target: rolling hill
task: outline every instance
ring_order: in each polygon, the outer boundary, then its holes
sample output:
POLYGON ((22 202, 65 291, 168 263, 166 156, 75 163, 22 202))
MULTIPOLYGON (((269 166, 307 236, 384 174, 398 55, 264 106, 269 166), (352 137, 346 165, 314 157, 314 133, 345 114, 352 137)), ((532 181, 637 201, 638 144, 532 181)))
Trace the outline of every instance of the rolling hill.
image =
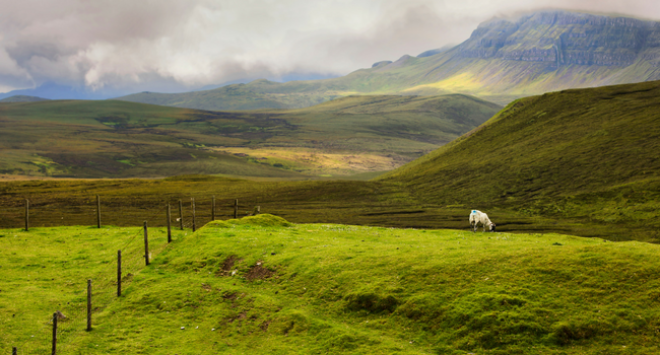
POLYGON ((418 58, 406 55, 395 61, 380 61, 371 68, 358 70, 343 77, 321 80, 278 83, 265 80, 259 80, 246 84, 231 85, 212 90, 176 94, 140 93, 119 98, 127 101, 210 110, 223 110, 306 107, 342 96, 377 94, 431 95, 461 93, 472 95, 504 105, 517 98, 571 88, 590 87, 656 80, 660 79, 660 22, 648 21, 618 16, 608 16, 556 10, 547 10, 526 15, 514 21, 494 20, 480 24, 468 40, 453 48, 424 52, 418 58))
POLYGON ((382 177, 386 181, 392 181, 407 187, 422 200, 447 205, 462 205, 472 209, 512 209, 531 216, 538 215, 580 219, 614 225, 619 224, 660 227, 656 212, 660 206, 660 81, 587 89, 575 89, 520 99, 512 103, 483 125, 449 144, 382 177))
POLYGON ((494 115, 501 107, 463 94, 431 97, 395 96, 349 97, 305 109, 243 112, 214 112, 175 108, 119 101, 51 101, 8 103, 0 104, 0 174, 82 177, 146 177, 188 174, 219 174, 289 178, 307 178, 320 175, 345 175, 390 170, 424 154, 476 127, 494 115))
POLYGON ((31 102, 44 101, 49 100, 40 97, 23 95, 15 95, 0 100, 0 103, 21 102, 31 102))

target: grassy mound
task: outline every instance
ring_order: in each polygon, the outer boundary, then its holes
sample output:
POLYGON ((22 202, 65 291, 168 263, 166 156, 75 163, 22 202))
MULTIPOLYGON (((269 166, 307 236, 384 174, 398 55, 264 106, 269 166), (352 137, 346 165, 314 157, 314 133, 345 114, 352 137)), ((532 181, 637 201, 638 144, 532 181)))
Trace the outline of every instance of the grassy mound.
MULTIPOLYGON (((94 314, 95 331, 73 328, 62 344, 74 352, 93 354, 144 353, 153 354, 189 353, 204 354, 222 353, 241 354, 341 353, 352 354, 467 354, 574 354, 657 353, 660 300, 657 256, 660 246, 636 242, 615 243, 555 234, 541 235, 414 230, 310 224, 275 229, 260 223, 232 224, 233 228, 210 228, 223 223, 215 222, 197 232, 192 238, 181 236, 156 257, 152 265, 137 272, 121 298, 94 314)), ((50 240, 45 232, 37 236, 13 230, 0 239, 3 281, 15 282, 25 264, 12 257, 27 236, 43 242, 50 240), (7 248, 10 238, 16 247, 7 248)), ((5 316, 0 324, 3 346, 20 336, 24 346, 34 328, 45 327, 36 321, 14 329, 5 316)), ((109 266, 101 262, 112 255, 101 255, 93 260, 80 259, 70 266, 83 276, 109 266)), ((76 299, 85 299, 46 275, 40 287, 58 289, 76 299)), ((42 253, 56 253, 67 245, 56 243, 47 247, 30 249, 31 258, 37 261, 42 253)), ((39 304, 39 293, 25 292, 23 301, 39 304)), ((16 307, 0 300, 0 313, 15 312, 16 307)), ((78 232, 77 242, 83 246, 87 233, 78 232)), ((105 243, 102 235, 94 234, 94 244, 105 243)))
POLYGON ((237 226, 267 227, 289 227, 293 225, 283 218, 269 214, 260 214, 255 216, 249 216, 238 219, 232 219, 225 221, 214 221, 210 222, 203 227, 207 229, 222 228, 231 228, 237 226))

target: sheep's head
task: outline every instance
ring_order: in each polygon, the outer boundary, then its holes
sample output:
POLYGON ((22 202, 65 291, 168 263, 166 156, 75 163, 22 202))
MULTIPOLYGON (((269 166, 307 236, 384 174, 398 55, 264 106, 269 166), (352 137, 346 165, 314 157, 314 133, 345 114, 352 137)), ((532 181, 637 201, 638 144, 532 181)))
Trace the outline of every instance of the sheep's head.
POLYGON ((490 231, 493 232, 495 231, 496 227, 497 226, 493 223, 491 223, 490 226, 490 231))

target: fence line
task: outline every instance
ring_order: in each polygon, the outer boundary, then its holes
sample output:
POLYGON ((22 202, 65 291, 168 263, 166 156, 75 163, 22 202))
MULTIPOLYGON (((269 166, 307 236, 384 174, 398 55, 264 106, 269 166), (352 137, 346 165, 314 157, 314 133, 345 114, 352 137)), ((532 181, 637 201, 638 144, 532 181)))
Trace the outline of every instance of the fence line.
MULTIPOLYGON (((174 216, 167 212, 167 204, 153 208, 133 207, 118 204, 115 199, 103 200, 97 196, 93 205, 55 206, 51 203, 42 203, 37 199, 26 201, 25 206, 3 207, 0 211, 0 228, 24 226, 26 230, 37 227, 72 225, 87 225, 102 228, 104 221, 115 221, 123 219, 123 222, 153 221, 156 226, 172 224, 176 227, 181 226, 185 229, 194 229, 214 219, 225 218, 233 218, 239 207, 248 207, 235 204, 234 199, 218 203, 214 197, 191 199, 191 203, 182 203, 183 220, 177 212, 174 216)), ((160 240, 163 236, 149 235, 149 254, 145 254, 147 240, 142 238, 145 233, 144 227, 136 227, 121 246, 121 279, 118 284, 117 263, 110 262, 91 278, 91 313, 92 317, 102 311, 116 299, 118 287, 125 289, 131 284, 135 276, 146 267, 145 258, 152 258, 164 250, 171 240, 167 233, 164 240, 160 240)), ((88 311, 87 288, 76 293, 83 295, 59 306, 55 313, 44 315, 44 323, 29 338, 13 339, 2 339, 8 345, 15 346, 19 354, 43 353, 52 342, 60 355, 74 351, 76 344, 88 326, 88 311)), ((169 205, 177 205, 179 201, 169 201, 169 205)))
MULTIPOLYGON (((82 225, 102 227, 103 225, 132 226, 140 225, 143 220, 149 220, 153 226, 166 226, 168 222, 166 208, 168 204, 175 209, 169 223, 179 222, 178 200, 159 201, 157 205, 152 201, 140 201, 128 198, 110 198, 104 199, 103 196, 85 201, 78 200, 79 204, 66 204, 50 200, 41 200, 37 197, 31 196, 28 200, 18 199, 4 202, 10 206, 0 208, 0 228, 25 228, 82 225)), ((238 218, 244 216, 252 211, 256 205, 243 203, 237 204, 235 199, 227 199, 219 200, 214 197, 204 198, 195 197, 194 202, 182 199, 181 211, 183 215, 184 223, 197 227, 216 219, 238 218)))
MULTIPOLYGON (((87 328, 88 307, 85 289, 85 297, 76 297, 74 301, 63 304, 56 311, 58 316, 57 325, 54 335, 57 340, 57 354, 64 354, 74 351, 75 341, 81 337, 87 328)), ((146 267, 144 262, 145 256, 141 237, 143 233, 143 228, 136 228, 125 240, 121 246, 122 254, 122 277, 121 284, 124 288, 129 286, 135 276, 146 267)), ((117 282, 116 263, 110 262, 105 266, 92 279, 92 316, 101 312, 117 298, 116 292, 117 282)), ((44 315, 44 324, 26 341, 4 339, 8 344, 14 345, 21 354, 43 353, 45 349, 44 344, 48 345, 52 341, 53 323, 52 314, 44 315)), ((153 245, 150 251, 151 257, 155 256, 164 250, 168 243, 167 239, 164 239, 160 236, 152 239, 153 245)))

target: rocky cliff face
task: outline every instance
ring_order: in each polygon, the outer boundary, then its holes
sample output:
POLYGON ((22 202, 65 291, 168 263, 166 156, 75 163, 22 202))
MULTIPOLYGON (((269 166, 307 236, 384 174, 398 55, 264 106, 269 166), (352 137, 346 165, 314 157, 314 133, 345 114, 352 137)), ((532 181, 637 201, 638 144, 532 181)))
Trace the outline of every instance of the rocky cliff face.
POLYGON ((622 17, 612 17, 561 11, 543 11, 525 16, 514 22, 503 20, 491 21, 480 25, 472 34, 468 40, 460 45, 461 56, 468 58, 501 58, 506 60, 536 62, 546 62, 558 66, 568 64, 610 66, 627 66, 632 64, 641 56, 648 57, 650 61, 660 62, 660 23, 622 17))

